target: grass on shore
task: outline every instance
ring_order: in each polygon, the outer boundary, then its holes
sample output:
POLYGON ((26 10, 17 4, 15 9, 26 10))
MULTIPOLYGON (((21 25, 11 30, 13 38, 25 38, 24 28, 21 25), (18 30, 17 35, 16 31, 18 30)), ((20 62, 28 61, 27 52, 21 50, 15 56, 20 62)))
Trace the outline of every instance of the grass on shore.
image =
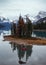
POLYGON ((9 35, 11 36, 4 36, 4 41, 9 41, 14 42, 18 44, 23 44, 28 45, 26 44, 31 45, 46 45, 46 39, 39 38, 35 37, 27 38, 23 38, 19 37, 21 38, 13 36, 9 35))

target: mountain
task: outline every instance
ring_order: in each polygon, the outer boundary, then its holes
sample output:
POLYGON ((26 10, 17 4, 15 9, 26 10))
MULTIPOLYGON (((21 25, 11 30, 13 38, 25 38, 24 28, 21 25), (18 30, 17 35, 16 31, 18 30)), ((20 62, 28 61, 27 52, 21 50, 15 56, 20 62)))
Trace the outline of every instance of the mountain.
POLYGON ((36 23, 46 22, 46 17, 39 19, 36 23))
POLYGON ((2 16, 0 16, 0 30, 9 30, 11 28, 11 24, 9 19, 2 16))
POLYGON ((42 18, 46 17, 46 12, 42 11, 41 11, 38 13, 41 18, 42 18))
POLYGON ((5 18, 1 16, 0 17, 0 22, 4 22, 2 21, 6 19, 5 18))
POLYGON ((33 25, 34 24, 39 23, 45 20, 46 20, 46 12, 42 11, 40 11, 37 16, 34 17, 33 25))
POLYGON ((0 16, 0 22, 9 22, 9 19, 2 16, 0 16))
POLYGON ((1 28, 0 26, 0 30, 10 30, 11 28, 11 23, 7 22, 2 22, 1 24, 0 22, 1 28))

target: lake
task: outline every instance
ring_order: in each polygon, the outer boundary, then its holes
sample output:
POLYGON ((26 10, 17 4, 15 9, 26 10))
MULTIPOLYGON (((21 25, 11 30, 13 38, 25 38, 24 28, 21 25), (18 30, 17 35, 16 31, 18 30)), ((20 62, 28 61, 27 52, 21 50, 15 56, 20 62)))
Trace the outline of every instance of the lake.
MULTIPOLYGON (((46 65, 46 44, 45 46, 43 45, 30 45, 32 46, 28 45, 19 45, 16 43, 15 43, 8 41, 2 41, 4 40, 3 35, 9 35, 11 33, 9 29, 9 31, 0 30, 0 65, 21 65, 19 64, 26 65, 46 65)), ((36 32, 35 35, 37 36, 36 32)), ((37 31, 37 33, 38 33, 38 32, 37 31)), ((45 37, 45 36, 44 35, 44 37, 45 37)))
POLYGON ((38 37, 46 38, 46 31, 34 31, 33 33, 38 37))

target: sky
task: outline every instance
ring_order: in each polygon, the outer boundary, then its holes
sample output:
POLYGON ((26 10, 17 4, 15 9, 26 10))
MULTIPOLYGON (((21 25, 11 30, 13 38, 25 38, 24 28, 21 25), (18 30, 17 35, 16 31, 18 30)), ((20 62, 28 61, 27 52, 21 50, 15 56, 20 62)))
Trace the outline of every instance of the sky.
POLYGON ((39 11, 45 11, 46 13, 46 0, 0 0, 0 16, 10 17, 19 16, 20 14, 22 15, 31 14, 29 15, 33 16, 37 15, 39 11))

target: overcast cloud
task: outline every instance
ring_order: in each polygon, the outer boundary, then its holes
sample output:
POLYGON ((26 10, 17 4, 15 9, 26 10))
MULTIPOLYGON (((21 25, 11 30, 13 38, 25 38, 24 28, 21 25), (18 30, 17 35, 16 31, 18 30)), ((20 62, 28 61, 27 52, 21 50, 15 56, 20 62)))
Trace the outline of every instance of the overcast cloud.
POLYGON ((29 14, 34 16, 40 11, 46 11, 46 0, 0 0, 0 17, 1 15, 4 16, 8 17, 13 16, 18 16, 21 12, 22 15, 29 14))

